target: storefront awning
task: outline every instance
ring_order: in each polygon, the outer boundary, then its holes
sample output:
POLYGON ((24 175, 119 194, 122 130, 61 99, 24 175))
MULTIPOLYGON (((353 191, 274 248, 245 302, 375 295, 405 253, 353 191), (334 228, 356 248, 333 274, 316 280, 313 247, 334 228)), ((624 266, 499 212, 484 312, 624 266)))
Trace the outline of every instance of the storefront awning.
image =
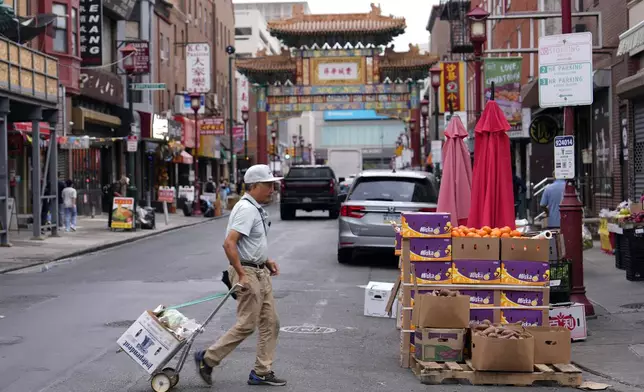
POLYGON ((640 52, 644 49, 644 21, 642 21, 619 36, 619 40, 620 40, 618 49, 617 54, 619 56, 626 54, 633 55, 640 52))
POLYGON ((102 113, 89 109, 81 107, 77 107, 72 109, 72 119, 74 123, 73 129, 76 130, 81 131, 85 129, 85 122, 88 122, 114 128, 119 128, 121 125, 121 119, 118 117, 102 113))
POLYGON ((187 151, 182 151, 179 155, 179 156, 174 159, 174 163, 178 163, 190 165, 193 164, 193 156, 186 152, 187 151))
POLYGON ((640 71, 634 75, 620 80, 616 86, 616 92, 618 96, 624 99, 631 99, 644 94, 644 72, 640 71))

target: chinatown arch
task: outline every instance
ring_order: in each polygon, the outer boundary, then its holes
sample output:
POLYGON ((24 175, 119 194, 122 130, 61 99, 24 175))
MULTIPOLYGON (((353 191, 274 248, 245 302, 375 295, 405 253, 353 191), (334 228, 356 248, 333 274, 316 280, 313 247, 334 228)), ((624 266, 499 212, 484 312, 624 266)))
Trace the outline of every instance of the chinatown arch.
MULTIPOLYGON (((360 14, 325 14, 305 15, 300 7, 294 6, 293 18, 268 23, 269 33, 280 40, 285 47, 279 55, 268 55, 262 50, 253 58, 236 59, 236 69, 252 83, 256 104, 255 110, 257 133, 257 163, 268 164, 268 125, 278 120, 299 116, 306 111, 357 110, 374 110, 379 114, 404 121, 414 119, 416 124, 421 124, 420 103, 420 91, 432 65, 438 61, 438 56, 431 54, 421 54, 418 46, 410 44, 408 52, 394 52, 391 43, 396 36, 404 33, 406 26, 405 18, 382 15, 380 7, 372 4, 370 13, 360 14)), ((414 155, 413 165, 421 166, 421 126, 415 126, 411 131, 410 139, 414 155)))

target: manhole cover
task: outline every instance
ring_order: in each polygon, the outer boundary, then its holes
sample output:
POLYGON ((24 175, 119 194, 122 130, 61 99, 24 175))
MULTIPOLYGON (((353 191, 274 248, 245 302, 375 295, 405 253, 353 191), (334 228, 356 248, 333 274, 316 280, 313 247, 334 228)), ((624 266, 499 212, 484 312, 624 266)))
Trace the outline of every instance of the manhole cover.
POLYGON ((291 333, 306 334, 325 334, 332 333, 336 332, 336 329, 328 327, 310 326, 287 326, 279 329, 283 332, 291 333))
POLYGON ((109 322, 104 324, 105 327, 120 328, 127 328, 131 326, 131 325, 135 323, 135 320, 121 320, 123 321, 119 321, 109 322))
POLYGON ((621 305, 622 308, 628 309, 639 310, 643 310, 644 308, 644 303, 633 303, 629 304, 621 305))

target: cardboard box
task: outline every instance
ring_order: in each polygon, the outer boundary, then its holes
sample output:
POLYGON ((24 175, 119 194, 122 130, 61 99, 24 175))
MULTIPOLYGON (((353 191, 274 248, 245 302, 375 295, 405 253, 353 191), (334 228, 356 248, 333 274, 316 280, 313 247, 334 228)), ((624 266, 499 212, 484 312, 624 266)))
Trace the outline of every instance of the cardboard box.
POLYGON ((500 260, 500 240, 497 238, 480 238, 456 237, 452 239, 452 256, 453 260, 485 260, 496 261, 500 260))
POLYGON ((549 325, 555 327, 564 327, 571 332, 571 339, 574 341, 586 340, 587 334, 585 312, 585 306, 580 303, 570 303, 568 304, 554 305, 549 312, 549 325))
POLYGON ((500 306, 500 291, 496 290, 488 290, 483 289, 479 290, 458 290, 463 295, 470 296, 470 308, 483 308, 493 306, 500 306))
POLYGON ((500 261, 477 260, 457 260, 452 262, 452 284, 500 284, 501 280, 501 265, 500 261))
POLYGON ((116 342, 123 350, 127 354, 149 374, 153 373, 157 367, 172 355, 182 341, 165 328, 157 318, 151 311, 146 311, 134 322, 116 342))
POLYGON ((410 238, 410 261, 452 261, 452 242, 451 238, 410 238))
POLYGON ((502 268, 501 281, 502 284, 513 285, 541 286, 549 286, 550 276, 550 266, 549 262, 522 261, 502 261, 501 264, 502 268))
POLYGON ((433 362, 462 362, 465 338, 466 333, 466 329, 446 329, 422 328, 415 331, 415 356, 419 361, 433 362))
MULTIPOLYGON (((434 261, 430 262, 414 262, 414 266, 416 274, 416 282, 419 284, 451 284, 452 280, 451 275, 452 263, 448 261, 442 262, 438 262, 434 261)), ((412 274, 411 281, 414 282, 414 277, 412 274)))
POLYGON ((372 317, 395 318, 395 311, 393 308, 391 315, 387 312, 386 307, 390 296, 394 286, 394 283, 377 282, 369 282, 365 289, 364 311, 364 315, 372 317))
POLYGON ((395 255, 397 256, 401 255, 402 251, 402 236, 400 232, 396 232, 395 237, 395 255))
POLYGON ((562 234, 557 230, 552 230, 553 236, 549 241, 549 261, 557 261, 563 258, 565 254, 565 249, 564 238, 562 234))
POLYGON ((549 306, 549 290, 535 291, 502 290, 500 296, 500 306, 509 307, 520 307, 543 306, 549 306))
POLYGON ((543 326, 548 316, 548 310, 544 309, 515 308, 514 308, 512 309, 501 309, 501 323, 506 324, 515 324, 521 321, 523 327, 538 326, 543 326))
POLYGON ((451 238, 451 229, 452 231, 451 217, 449 213, 436 213, 414 212, 404 212, 401 214, 402 236, 406 238, 417 238, 440 237, 451 238))
POLYGON ((470 308, 470 324, 475 325, 479 324, 485 320, 491 321, 492 323, 496 323, 500 322, 500 309, 478 308, 470 308))
POLYGON ((413 324, 418 328, 467 328, 469 325, 469 312, 470 308, 469 303, 470 297, 461 295, 454 297, 442 297, 425 294, 415 296, 412 316, 413 324))
POLYGON ((534 360, 535 364, 569 364, 571 361, 571 332, 567 328, 561 327, 556 327, 545 326, 541 327, 529 327, 525 329, 534 337, 534 360))
POLYGON ((534 366, 534 338, 530 337, 523 339, 512 340, 508 339, 491 338, 474 335, 472 337, 472 366, 479 371, 495 371, 518 372, 533 372, 534 366))
POLYGON ((543 239, 511 238, 501 238, 501 261, 525 261, 548 262, 550 258, 550 244, 549 240, 543 239))

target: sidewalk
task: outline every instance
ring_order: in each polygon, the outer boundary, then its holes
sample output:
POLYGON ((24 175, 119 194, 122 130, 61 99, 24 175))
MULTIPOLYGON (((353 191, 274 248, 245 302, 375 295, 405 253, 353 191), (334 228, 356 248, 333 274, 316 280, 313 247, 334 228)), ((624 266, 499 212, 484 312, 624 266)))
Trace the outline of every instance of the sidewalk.
POLYGON ((106 214, 101 215, 94 218, 78 216, 77 232, 58 231, 59 237, 51 237, 50 232, 46 232, 43 240, 32 240, 32 230, 11 231, 9 237, 12 247, 0 248, 0 274, 47 262, 59 260, 108 248, 184 227, 187 227, 227 217, 229 212, 225 211, 222 217, 213 218, 193 217, 185 217, 182 213, 170 214, 168 225, 165 225, 163 214, 156 214, 156 230, 139 230, 135 232, 111 231, 107 228, 108 219, 106 214))
POLYGON ((614 256, 602 253, 598 242, 594 242, 594 248, 584 252, 584 272, 587 295, 593 304, 597 318, 586 321, 589 335, 586 341, 573 344, 573 360, 586 371, 608 379, 615 389, 624 390, 644 389, 644 282, 631 282, 626 280, 624 271, 615 268, 614 256))

